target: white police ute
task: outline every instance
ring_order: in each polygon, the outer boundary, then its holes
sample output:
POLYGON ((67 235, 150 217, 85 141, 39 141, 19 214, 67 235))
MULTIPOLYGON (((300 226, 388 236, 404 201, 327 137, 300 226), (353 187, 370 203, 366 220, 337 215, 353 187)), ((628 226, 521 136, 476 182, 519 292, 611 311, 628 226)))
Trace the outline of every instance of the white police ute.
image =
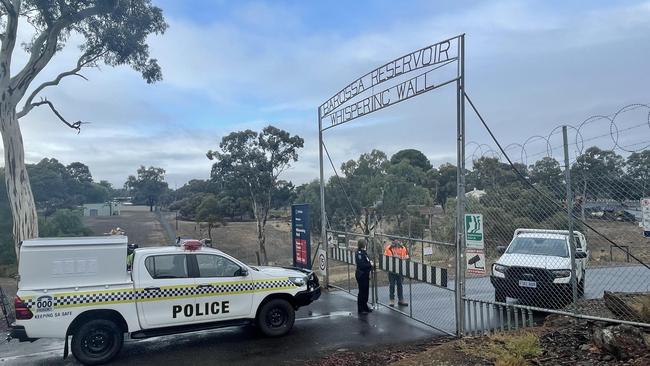
POLYGON ((318 299, 321 291, 318 279, 312 271, 300 269, 250 266, 218 250, 201 246, 199 241, 189 240, 177 246, 134 249, 127 257, 127 236, 105 236, 104 237, 44 238, 24 241, 20 249, 18 292, 15 301, 15 320, 10 330, 10 337, 23 341, 32 341, 39 338, 65 338, 64 358, 68 353, 69 343, 73 354, 83 364, 99 364, 108 362, 120 352, 126 332, 134 339, 253 323, 265 335, 274 337, 284 335, 291 330, 295 319, 295 310, 318 299))

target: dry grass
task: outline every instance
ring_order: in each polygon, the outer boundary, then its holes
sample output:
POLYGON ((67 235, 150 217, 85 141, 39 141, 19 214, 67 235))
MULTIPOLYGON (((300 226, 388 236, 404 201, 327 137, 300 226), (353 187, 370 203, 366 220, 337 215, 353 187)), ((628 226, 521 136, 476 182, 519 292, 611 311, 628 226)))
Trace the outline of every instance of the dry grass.
POLYGON ((538 337, 535 333, 522 331, 494 335, 477 339, 465 339, 434 346, 422 352, 414 354, 392 364, 392 366, 466 365, 491 363, 497 366, 525 366, 530 365, 530 360, 540 355, 542 351, 538 337))
POLYGON ((524 366, 529 364, 528 360, 541 354, 542 350, 539 343, 539 339, 535 334, 529 333, 522 333, 520 334, 499 334, 489 337, 486 348, 483 348, 484 356, 494 360, 496 366, 524 366))
MULTIPOLYGON (((247 263, 255 264, 257 260, 256 254, 258 247, 256 222, 229 222, 226 224, 212 229, 213 246, 247 263)), ((266 228, 266 249, 270 264, 281 265, 292 265, 291 227, 288 221, 282 220, 280 221, 268 221, 266 228)), ((207 224, 179 220, 177 234, 185 238, 193 238, 200 239, 208 237, 208 231, 207 224)), ((312 257, 316 249, 317 238, 312 238, 312 257)), ((176 222, 171 219, 170 224, 175 228, 176 222)))
POLYGON ((94 235, 103 235, 114 228, 119 227, 125 231, 130 243, 136 243, 141 247, 152 246, 171 245, 170 240, 167 236, 164 229, 154 213, 149 211, 148 207, 144 206, 124 206, 121 211, 121 216, 110 216, 84 217, 84 223, 92 230, 94 235))

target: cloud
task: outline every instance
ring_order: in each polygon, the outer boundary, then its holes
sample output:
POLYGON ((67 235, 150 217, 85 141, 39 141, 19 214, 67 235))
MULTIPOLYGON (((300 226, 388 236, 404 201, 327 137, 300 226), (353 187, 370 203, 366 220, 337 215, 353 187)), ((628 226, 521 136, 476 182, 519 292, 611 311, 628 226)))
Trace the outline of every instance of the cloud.
MULTIPOLYGON (((299 183, 318 177, 318 152, 316 107, 356 77, 385 62, 409 51, 462 32, 467 34, 467 90, 503 143, 522 142, 530 135, 547 133, 561 121, 579 121, 594 113, 609 113, 628 102, 648 101, 647 87, 650 77, 646 71, 650 40, 650 3, 596 5, 535 2, 496 1, 480 2, 462 7, 424 3, 422 9, 398 16, 385 12, 358 28, 338 25, 337 18, 348 15, 328 13, 322 24, 313 24, 303 7, 317 4, 290 4, 275 2, 237 2, 226 16, 202 23, 173 12, 165 13, 171 27, 164 36, 151 38, 151 51, 163 67, 164 81, 147 86, 137 73, 124 67, 85 71, 90 81, 70 77, 44 93, 71 120, 90 120, 79 135, 63 126, 47 109, 36 109, 22 121, 27 159, 32 163, 48 155, 65 162, 82 161, 89 165, 95 177, 119 185, 141 165, 165 167, 173 187, 193 178, 207 178, 211 163, 204 157, 207 150, 216 148, 222 136, 237 129, 259 129, 270 123, 306 138, 300 161, 285 176, 299 183)), ((326 132, 326 144, 338 169, 339 164, 373 148, 385 150, 389 155, 403 148, 420 148, 434 163, 455 162, 455 90, 451 87, 422 96, 326 132)), ((37 81, 45 81, 74 64, 79 51, 73 46, 81 40, 74 37, 37 81)), ((468 141, 489 142, 489 138, 468 110, 468 141)), ((21 23, 21 39, 29 40, 29 28, 21 23)), ((24 62, 26 56, 17 51, 15 58, 24 62)))

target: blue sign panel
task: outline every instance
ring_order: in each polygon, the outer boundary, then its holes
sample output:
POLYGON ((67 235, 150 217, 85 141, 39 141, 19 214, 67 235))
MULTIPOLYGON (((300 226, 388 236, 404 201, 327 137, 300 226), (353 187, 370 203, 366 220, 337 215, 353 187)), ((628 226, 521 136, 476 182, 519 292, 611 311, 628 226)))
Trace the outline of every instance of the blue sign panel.
POLYGON ((296 267, 311 269, 311 251, 310 228, 310 208, 309 204, 297 204, 292 206, 292 237, 293 259, 293 265, 296 267))

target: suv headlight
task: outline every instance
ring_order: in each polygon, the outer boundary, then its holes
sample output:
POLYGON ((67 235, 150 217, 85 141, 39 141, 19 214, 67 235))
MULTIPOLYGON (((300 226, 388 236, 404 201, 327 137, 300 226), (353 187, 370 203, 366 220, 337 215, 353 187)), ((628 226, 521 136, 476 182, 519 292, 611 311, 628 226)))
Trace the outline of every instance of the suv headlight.
POLYGON ((498 272, 504 274, 506 273, 508 267, 495 263, 492 268, 493 269, 493 273, 496 272, 498 272))
POLYGON ((300 287, 305 285, 307 283, 307 279, 304 277, 289 277, 289 281, 290 281, 295 285, 300 287))
POLYGON ((571 275, 571 270, 566 269, 562 269, 560 270, 551 270, 551 272, 555 278, 561 278, 570 277, 571 275))

